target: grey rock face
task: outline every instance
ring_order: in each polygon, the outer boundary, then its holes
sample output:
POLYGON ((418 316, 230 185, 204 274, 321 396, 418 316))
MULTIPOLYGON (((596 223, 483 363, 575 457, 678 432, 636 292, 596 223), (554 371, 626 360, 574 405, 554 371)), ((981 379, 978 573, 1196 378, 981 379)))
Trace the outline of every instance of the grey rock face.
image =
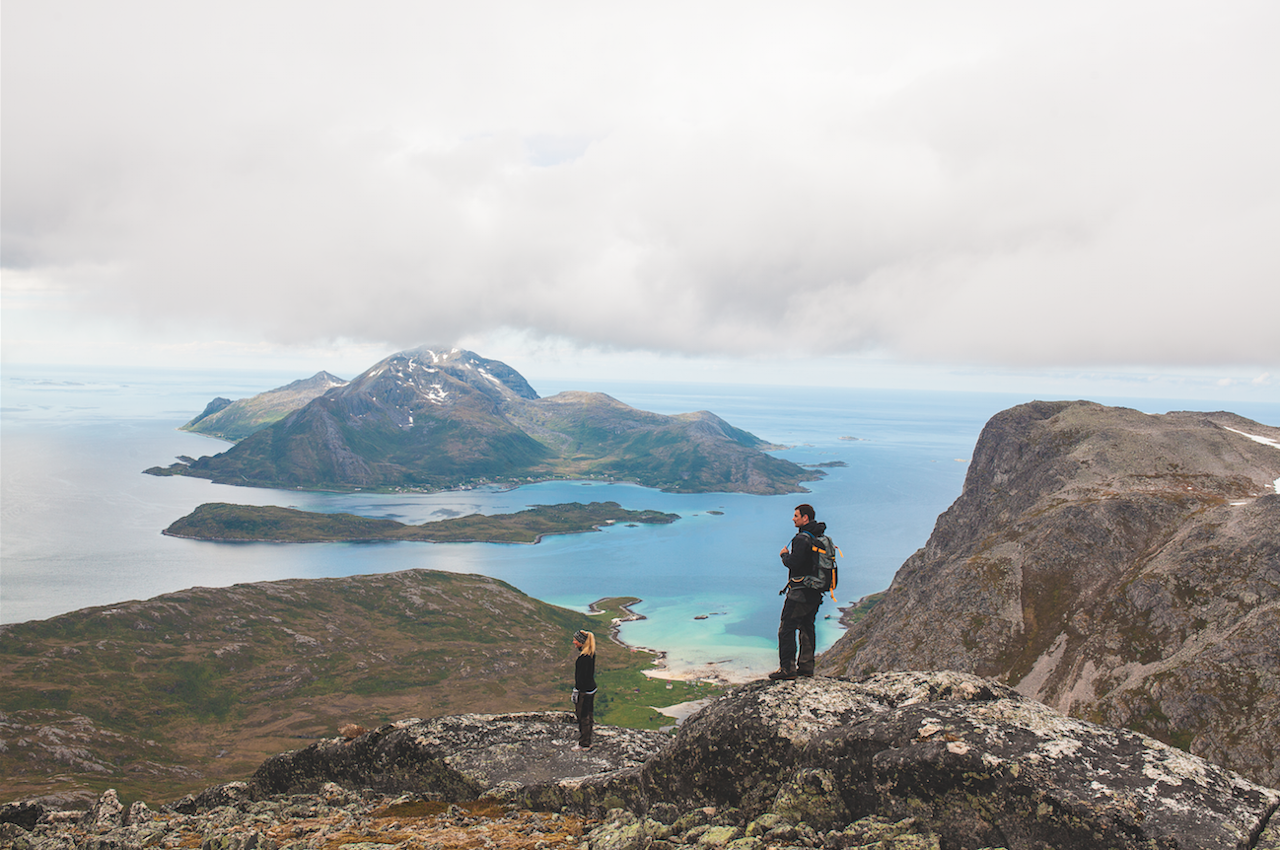
POLYGON ((1215 761, 1268 785, 1280 785, 1280 493, 1280 430, 1226 413, 1174 413, 1158 416, 1083 402, 1035 403, 1005 411, 990 420, 978 442, 963 493, 939 519, 927 544, 904 563, 885 598, 819 659, 818 672, 855 678, 883 670, 956 670, 999 679, 1067 714, 1141 731, 1215 761))
POLYGON ((31 830, 47 810, 45 806, 35 801, 16 801, 0 806, 0 823, 7 824, 14 824, 27 830, 31 830))
POLYGON ((113 789, 109 789, 94 804, 86 814, 83 823, 87 826, 103 829, 108 829, 123 825, 125 810, 116 793, 113 789))
POLYGON ((266 760, 252 776, 247 791, 257 797, 294 793, 314 793, 327 783, 382 792, 421 792, 446 801, 471 801, 488 792, 512 791, 528 784, 544 783, 563 777, 592 775, 638 765, 669 739, 665 733, 598 726, 594 746, 588 751, 572 751, 578 734, 574 715, 564 712, 529 712, 502 715, 460 715, 424 720, 412 719, 389 724, 349 741, 339 738, 318 742, 304 749, 281 754, 266 760))

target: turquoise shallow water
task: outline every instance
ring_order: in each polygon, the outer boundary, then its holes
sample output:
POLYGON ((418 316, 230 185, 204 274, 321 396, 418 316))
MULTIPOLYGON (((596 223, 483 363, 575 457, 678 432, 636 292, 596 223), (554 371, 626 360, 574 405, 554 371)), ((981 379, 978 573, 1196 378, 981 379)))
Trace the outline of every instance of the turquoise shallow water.
MULTIPOLYGON (((844 462, 806 494, 766 497, 731 494, 673 495, 625 484, 546 482, 508 491, 484 490, 416 496, 342 495, 237 488, 195 480, 141 475, 145 467, 223 450, 227 444, 175 430, 216 394, 237 398, 287 383, 296 376, 257 374, 237 377, 191 374, 7 370, 3 381, 0 622, 15 622, 203 585, 383 572, 419 567, 491 575, 545 601, 580 609, 605 596, 637 596, 645 619, 622 626, 624 641, 664 651, 674 672, 706 671, 708 663, 734 676, 758 675, 776 666, 777 591, 785 578, 776 553, 792 536, 791 509, 799 500, 813 503, 844 553, 838 598, 842 606, 888 586, 903 560, 926 541, 935 519, 959 494, 976 436, 990 415, 1027 398, 991 395, 723 386, 629 384, 556 386, 551 382, 532 382, 543 396, 569 388, 605 391, 636 407, 669 414, 705 408, 769 441, 788 446, 781 455, 800 463, 844 462), (165 538, 159 531, 203 502, 221 501, 349 512, 415 523, 459 514, 515 511, 534 504, 600 500, 678 513, 681 519, 669 526, 614 527, 592 534, 549 537, 537 545, 455 544, 218 544, 165 538)), ((820 612, 819 643, 825 649, 839 634, 837 606, 828 601, 820 612)), ((1155 403, 1150 412, 1193 407, 1194 403, 1155 403)), ((1242 415, 1278 418, 1276 407, 1242 415)))

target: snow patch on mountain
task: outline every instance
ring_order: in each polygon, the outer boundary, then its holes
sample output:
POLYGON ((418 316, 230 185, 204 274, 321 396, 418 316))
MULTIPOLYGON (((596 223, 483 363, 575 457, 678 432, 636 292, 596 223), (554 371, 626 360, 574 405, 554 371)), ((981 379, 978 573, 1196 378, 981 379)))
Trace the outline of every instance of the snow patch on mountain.
POLYGON ((1224 426, 1228 430, 1246 437, 1253 441, 1279 449, 1280 449, 1280 441, 1269 438, 1251 434, 1232 428, 1224 426))
MULTIPOLYGON (((1223 426, 1228 430, 1246 437, 1261 444, 1280 449, 1280 441, 1269 438, 1251 434, 1227 426, 1223 426)), ((1280 477, 1273 482, 1273 487, 1276 493, 1280 495, 1280 477)))

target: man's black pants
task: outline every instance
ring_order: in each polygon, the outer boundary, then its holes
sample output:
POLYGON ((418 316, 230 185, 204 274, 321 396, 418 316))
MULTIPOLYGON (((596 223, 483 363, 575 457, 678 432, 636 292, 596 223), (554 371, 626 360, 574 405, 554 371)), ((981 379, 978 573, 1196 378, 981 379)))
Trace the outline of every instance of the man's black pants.
POLYGON ((789 590, 782 610, 778 638, 780 669, 787 672, 795 671, 804 676, 812 676, 814 672, 816 639, 815 632, 815 621, 821 598, 815 602, 792 598, 794 591, 789 590), (797 657, 796 636, 799 632, 799 652, 797 657))

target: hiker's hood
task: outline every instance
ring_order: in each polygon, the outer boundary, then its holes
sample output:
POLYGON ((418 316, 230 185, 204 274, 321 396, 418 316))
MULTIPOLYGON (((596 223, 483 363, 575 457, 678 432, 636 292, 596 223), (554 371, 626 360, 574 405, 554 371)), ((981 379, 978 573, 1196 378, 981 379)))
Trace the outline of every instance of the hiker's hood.
POLYGON ((814 521, 807 524, 800 529, 800 531, 809 533, 815 536, 820 536, 825 533, 826 527, 826 523, 814 521))

